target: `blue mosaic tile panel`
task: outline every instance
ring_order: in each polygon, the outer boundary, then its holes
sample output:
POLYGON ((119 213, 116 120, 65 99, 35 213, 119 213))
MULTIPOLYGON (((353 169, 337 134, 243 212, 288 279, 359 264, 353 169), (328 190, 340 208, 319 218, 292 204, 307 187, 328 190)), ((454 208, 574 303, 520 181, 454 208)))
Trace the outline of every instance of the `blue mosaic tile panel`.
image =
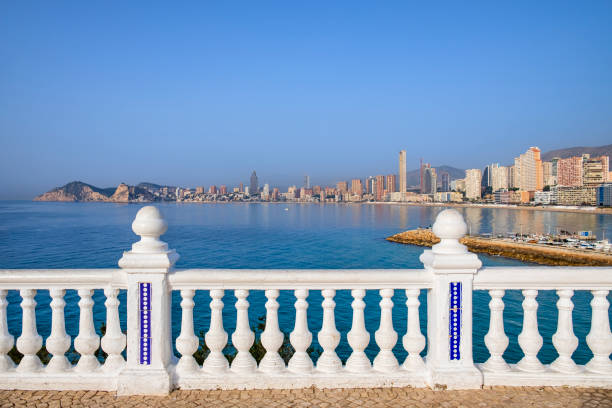
POLYGON ((461 328, 461 309, 462 311, 461 302, 461 282, 450 282, 450 299, 449 322, 450 357, 450 360, 460 360, 460 350, 461 328))
POLYGON ((139 284, 139 307, 140 329, 140 364, 146 365, 150 365, 151 361, 150 357, 151 347, 151 283, 141 282, 139 284))

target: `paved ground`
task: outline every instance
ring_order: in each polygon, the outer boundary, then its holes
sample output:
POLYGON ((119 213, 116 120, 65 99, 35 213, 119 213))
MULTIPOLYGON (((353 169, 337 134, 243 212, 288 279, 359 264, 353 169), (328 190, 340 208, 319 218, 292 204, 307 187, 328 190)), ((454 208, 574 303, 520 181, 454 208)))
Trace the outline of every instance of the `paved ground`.
POLYGON ((587 388, 586 389, 553 387, 494 387, 476 391, 435 391, 428 389, 400 388, 372 389, 349 389, 321 390, 317 389, 287 390, 217 391, 175 391, 167 397, 116 397, 113 393, 101 392, 0 391, 0 407, 183 407, 246 407, 250 408, 263 407, 435 407, 558 407, 566 408, 581 407, 612 407, 612 390, 587 388))

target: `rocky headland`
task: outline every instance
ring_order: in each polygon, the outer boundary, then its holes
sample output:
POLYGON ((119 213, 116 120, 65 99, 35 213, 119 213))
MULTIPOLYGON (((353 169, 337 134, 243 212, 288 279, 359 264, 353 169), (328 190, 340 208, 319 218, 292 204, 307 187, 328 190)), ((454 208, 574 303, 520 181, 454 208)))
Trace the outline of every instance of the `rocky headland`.
POLYGON ((55 188, 34 198, 34 201, 78 202, 119 202, 123 203, 136 202, 146 202, 155 201, 155 196, 148 190, 139 186, 130 186, 124 183, 119 184, 117 188, 100 188, 78 181, 74 181, 63 186, 55 188))

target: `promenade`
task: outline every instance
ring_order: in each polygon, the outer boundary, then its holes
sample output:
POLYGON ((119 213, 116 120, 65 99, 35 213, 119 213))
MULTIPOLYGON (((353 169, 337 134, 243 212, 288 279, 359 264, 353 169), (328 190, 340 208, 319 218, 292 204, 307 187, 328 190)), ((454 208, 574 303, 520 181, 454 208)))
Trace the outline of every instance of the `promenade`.
POLYGON ((316 389, 312 388, 292 390, 174 391, 167 397, 141 396, 117 397, 114 392, 78 391, 0 391, 0 408, 11 407, 44 407, 48 408, 65 407, 213 407, 217 408, 298 407, 419 407, 558 407, 569 408, 608 407, 612 406, 612 390, 595 388, 541 387, 493 387, 477 390, 436 391, 429 389, 405 388, 336 389, 316 389))

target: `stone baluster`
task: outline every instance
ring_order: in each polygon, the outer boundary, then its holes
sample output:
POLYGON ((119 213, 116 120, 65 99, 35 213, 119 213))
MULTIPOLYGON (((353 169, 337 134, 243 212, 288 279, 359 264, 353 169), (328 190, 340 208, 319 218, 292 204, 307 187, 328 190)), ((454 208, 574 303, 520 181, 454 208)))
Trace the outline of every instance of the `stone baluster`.
POLYGON ((347 335, 348 342, 353 351, 346 363, 346 370, 350 372, 362 373, 371 370, 371 363, 364 351, 369 344, 370 336, 365 327, 364 310, 366 305, 363 299, 366 292, 362 288, 350 291, 354 299, 351 305, 353 310, 352 328, 347 335))
POLYGON ((101 345, 102 349, 107 355, 105 362, 102 369, 107 372, 116 372, 121 370, 126 364, 124 359, 121 354, 126 346, 126 337, 121 330, 119 315, 119 302, 118 297, 119 289, 113 288, 105 288, 104 293, 106 297, 105 305, 106 309, 106 331, 101 340, 101 345))
POLYGON ((225 291, 221 289, 214 289, 209 292, 212 299, 210 304, 211 312, 211 319, 209 331, 205 334, 205 340, 206 344, 210 350, 210 353, 204 362, 203 369, 210 374, 222 374, 228 370, 229 364, 222 352, 227 343, 228 335, 223 326, 223 321, 222 312, 224 305, 222 299, 225 291))
POLYGON ((573 302, 570 300, 575 291, 566 289, 556 291, 559 298, 557 302, 558 314, 558 324, 556 333, 552 337, 553 344, 558 352, 559 356, 556 360, 551 363, 551 368, 557 371, 565 373, 575 373, 580 371, 580 367, 573 361, 571 356, 578 346, 578 338, 574 335, 572 319, 573 302))
POLYGON ((257 363, 249 351, 254 342, 254 334, 249 325, 248 311, 249 305, 247 299, 249 292, 248 290, 236 290, 235 293, 238 300, 236 301, 237 317, 236 329, 232 336, 232 343, 237 350, 237 354, 231 365, 232 371, 242 374, 246 374, 253 373, 257 367, 257 363))
POLYGON ((261 340, 262 344, 266 350, 266 352, 259 365, 260 370, 267 373, 281 373, 285 368, 285 364, 278 352, 283 343, 284 337, 283 333, 279 330, 278 315, 279 304, 276 299, 279 297, 279 290, 275 289, 265 290, 265 295, 268 300, 265 305, 266 309, 266 319, 265 328, 261 336, 261 340))
POLYGON ((607 298, 608 290, 592 290, 593 298, 590 304, 592 309, 592 314, 591 329, 586 338, 587 343, 592 351, 594 356, 586 365, 586 369, 592 372, 603 374, 612 375, 612 363, 609 358, 612 351, 612 334, 610 331, 610 324, 608 314, 610 304, 607 298))
POLYGON ((176 368, 177 374, 185 374, 194 373, 199 367, 193 355, 197 351, 199 343, 194 331, 193 316, 193 309, 195 305, 193 298, 195 294, 195 290, 190 289, 180 290, 182 300, 180 304, 182 310, 181 331, 176 341, 176 347, 181 356, 176 368))
POLYGON ((509 367, 502 356, 509 343, 509 340, 504 331, 503 317, 504 303, 502 299, 505 292, 504 290, 490 290, 491 301, 489 302, 490 314, 490 323, 489 330, 485 338, 485 343, 490 353, 490 358, 483 364, 483 368, 490 371, 508 371, 509 367))
POLYGON ((405 369, 409 371, 420 371, 424 369, 424 361, 420 354, 424 348, 426 343, 425 337, 422 333, 420 327, 419 307, 420 303, 418 298, 420 293, 420 289, 407 289, 406 292, 407 299, 406 303, 408 311, 407 314, 407 333, 402 337, 403 345, 408 355, 402 366, 405 369))
POLYGON ((14 364, 11 358, 7 355, 14 345, 14 337, 8 332, 7 311, 8 301, 6 300, 7 290, 3 289, 0 289, 0 373, 8 370, 14 368, 14 364))
POLYGON ((66 333, 65 326, 65 321, 64 310, 66 303, 64 300, 65 290, 53 288, 49 291, 52 299, 50 306, 52 310, 52 321, 51 334, 46 340, 46 350, 53 355, 47 366, 46 371, 53 373, 63 372, 72 367, 65 355, 71 344, 71 337, 66 333))
POLYGON ((21 289, 20 294, 22 298, 21 306, 23 314, 22 321, 22 332, 16 343, 18 351, 24 355, 17 368, 18 372, 31 372, 36 371, 42 368, 42 364, 39 358, 36 354, 42 346, 42 337, 38 334, 36 326, 36 321, 35 308, 37 303, 34 299, 37 290, 32 289, 21 289))
POLYGON ((380 349, 374 360, 374 369, 383 372, 391 372, 396 371, 399 367, 398 362, 392 350, 397 342, 398 336, 393 327, 392 318, 392 312, 393 304, 392 297, 394 293, 394 289, 383 289, 379 291, 382 298, 380 302, 381 312, 381 316, 379 329, 375 333, 376 342, 380 349))
POLYGON ((91 372, 100 366, 99 362, 94 354, 100 346, 100 339, 95 331, 93 319, 93 310, 94 302, 92 298, 93 290, 89 289, 79 289, 78 292, 80 299, 78 303, 80 310, 79 329, 79 333, 74 342, 76 351, 81 354, 75 369, 78 372, 91 372))
POLYGON ((324 298, 322 303, 323 309, 323 320, 322 327, 318 335, 318 339, 319 343, 323 349, 323 351, 317 362, 317 369, 322 372, 327 373, 334 373, 339 371, 342 367, 342 363, 335 351, 340 341, 340 334, 336 328, 335 321, 335 315, 334 313, 336 304, 333 299, 335 295, 336 291, 332 289, 326 289, 321 292, 324 298))
POLYGON ((537 355, 543 344, 542 336, 539 334, 537 316, 538 303, 536 299, 538 292, 537 290, 522 290, 524 298, 522 305, 524 313, 522 330, 518 337, 518 342, 525 356, 517 363, 516 367, 523 371, 532 372, 541 372, 546 369, 539 360, 537 355))
POLYGON ((291 344, 294 348, 295 352, 288 363, 288 367, 291 371, 302 374, 310 373, 314 367, 311 359, 306 352, 312 341, 312 333, 308 330, 307 316, 308 302, 306 301, 309 291, 305 289, 299 289, 295 291, 296 300, 295 305, 296 313, 294 329, 290 335, 291 344))

